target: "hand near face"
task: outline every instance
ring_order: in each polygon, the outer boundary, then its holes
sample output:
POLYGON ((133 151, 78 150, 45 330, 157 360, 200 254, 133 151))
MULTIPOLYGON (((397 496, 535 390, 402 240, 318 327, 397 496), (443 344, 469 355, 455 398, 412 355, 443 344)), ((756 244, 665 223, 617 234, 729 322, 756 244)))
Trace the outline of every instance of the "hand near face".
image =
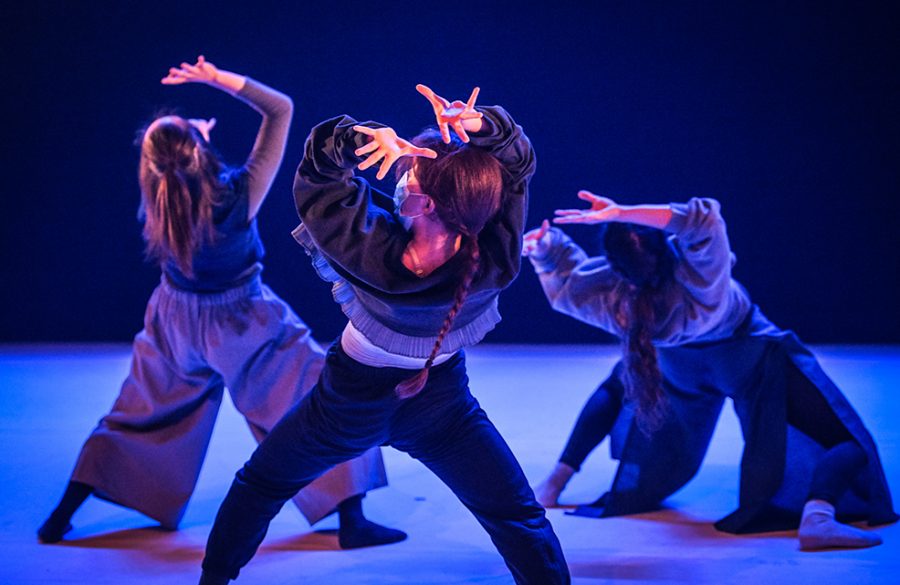
POLYGON ((358 170, 366 170, 381 161, 381 165, 376 175, 379 180, 384 178, 393 164, 400 158, 405 156, 422 157, 434 159, 438 154, 433 150, 416 146, 404 139, 398 137, 395 131, 390 128, 371 128, 364 126, 358 125, 353 127, 354 130, 371 137, 371 141, 354 152, 358 156, 369 155, 358 166, 358 170))

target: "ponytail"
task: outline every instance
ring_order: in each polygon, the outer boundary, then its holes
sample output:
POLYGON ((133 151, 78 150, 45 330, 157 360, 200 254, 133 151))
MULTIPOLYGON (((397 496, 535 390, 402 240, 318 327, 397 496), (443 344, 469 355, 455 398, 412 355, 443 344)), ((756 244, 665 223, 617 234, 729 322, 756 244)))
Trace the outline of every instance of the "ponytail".
POLYGON ((141 140, 141 160, 139 166, 139 179, 142 195, 140 216, 144 219, 143 235, 146 243, 146 258, 159 261, 172 260, 185 276, 193 277, 192 259, 194 254, 203 242, 212 240, 215 234, 213 222, 213 209, 218 200, 222 188, 219 177, 221 163, 188 123, 181 118, 169 116, 157 120, 145 131, 141 140))
POLYGON ((185 275, 191 272, 191 260, 195 246, 194 239, 193 204, 189 186, 183 171, 177 169, 173 166, 167 166, 159 177, 154 196, 149 198, 154 209, 148 211, 143 230, 144 237, 147 242, 147 255, 154 258, 171 256, 185 275))
POLYGON ((480 251, 477 240, 477 236, 469 236, 465 238, 467 251, 469 255, 469 264, 463 278, 457 286, 454 297, 454 302, 445 319, 436 340, 431 353, 424 366, 416 375, 399 383, 395 388, 396 395, 401 399, 411 398, 420 392, 427 382, 430 368, 438 354, 445 337, 450 330, 453 322, 460 309, 468 296, 469 290, 480 266, 480 251))

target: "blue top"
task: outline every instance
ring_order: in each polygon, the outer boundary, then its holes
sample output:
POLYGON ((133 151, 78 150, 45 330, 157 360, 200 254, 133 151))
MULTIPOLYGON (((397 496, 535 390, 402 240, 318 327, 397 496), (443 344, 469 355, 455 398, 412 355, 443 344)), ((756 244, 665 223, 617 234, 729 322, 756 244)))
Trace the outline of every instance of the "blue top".
POLYGON ((261 272, 264 250, 258 231, 255 217, 249 218, 249 204, 251 197, 259 201, 268 191, 280 165, 285 149, 293 108, 289 97, 247 77, 246 85, 235 95, 261 113, 263 117, 253 148, 246 162, 240 168, 227 170, 221 178, 223 189, 213 211, 214 236, 210 242, 203 243, 193 254, 192 265, 194 276, 190 278, 184 275, 172 258, 162 263, 162 269, 168 281, 178 289, 199 293, 215 293, 243 285, 261 272))
MULTIPOLYGON (((404 267, 401 257, 411 237, 394 213, 393 198, 375 189, 363 178, 354 176, 354 168, 362 159, 353 152, 370 140, 367 136, 351 129, 358 122, 346 115, 322 122, 311 131, 294 182, 295 203, 302 223, 293 234, 312 256, 320 276, 333 283, 333 295, 357 330, 375 345, 393 354, 421 358, 429 357, 468 260, 459 254, 422 279, 404 267)), ((518 275, 529 182, 535 168, 534 152, 524 132, 502 108, 496 106, 478 108, 484 114, 482 131, 471 135, 470 146, 487 150, 505 169, 501 208, 495 217, 487 223, 478 238, 481 255, 481 269, 470 287, 470 292, 442 344, 442 352, 452 352, 480 341, 500 320, 496 297, 518 275)), ((365 126, 381 127, 369 122, 365 126)))
MULTIPOLYGON (((659 296, 653 338, 654 344, 661 347, 716 340, 729 337, 748 315, 752 305, 749 295, 739 283, 730 277, 735 258, 731 251, 719 203, 713 199, 692 198, 687 204, 672 204, 672 219, 666 228, 679 260, 672 280, 664 284, 659 296)), ((621 302, 627 297, 628 282, 613 269, 605 256, 589 258, 582 249, 560 230, 552 228, 550 245, 545 254, 530 257, 545 293, 554 309, 620 337, 624 335, 626 319, 621 302)))

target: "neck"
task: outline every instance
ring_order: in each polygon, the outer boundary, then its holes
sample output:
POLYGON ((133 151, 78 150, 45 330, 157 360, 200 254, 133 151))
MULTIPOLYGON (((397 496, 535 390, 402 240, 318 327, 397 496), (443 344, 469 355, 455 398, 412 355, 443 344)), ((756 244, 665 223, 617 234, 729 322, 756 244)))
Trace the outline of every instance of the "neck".
POLYGON ((461 244, 461 237, 459 233, 447 229, 442 222, 417 218, 413 225, 412 238, 407 247, 407 252, 404 256, 404 263, 415 273, 420 276, 426 275, 438 268, 448 260, 458 251, 461 244))
POLYGON ((458 236, 457 232, 449 230, 441 221, 422 216, 414 219, 411 231, 412 233, 412 243, 425 248, 441 248, 449 241, 453 240, 458 236))

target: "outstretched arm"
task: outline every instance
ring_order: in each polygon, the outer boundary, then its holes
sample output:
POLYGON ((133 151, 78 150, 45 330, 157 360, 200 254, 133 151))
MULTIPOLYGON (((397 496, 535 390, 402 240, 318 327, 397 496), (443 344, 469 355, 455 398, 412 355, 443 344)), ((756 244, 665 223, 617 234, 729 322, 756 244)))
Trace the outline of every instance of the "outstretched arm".
POLYGON ((179 67, 171 67, 167 76, 160 81, 166 85, 178 85, 186 83, 202 83, 229 93, 233 95, 240 91, 246 83, 246 77, 238 74, 220 69, 204 59, 204 55, 200 55, 194 65, 183 61, 179 67))
MULTIPOLYGON (((203 83, 232 95, 254 108, 263 118, 253 148, 244 165, 248 175, 248 222, 256 216, 269 190, 283 158, 293 111, 293 103, 288 96, 245 76, 221 69, 209 62, 201 54, 195 64, 184 63, 178 68, 170 68, 169 73, 161 82, 167 85, 177 85, 185 83, 203 83)), ((199 120, 191 121, 209 141, 209 131, 215 123, 214 119, 209 121, 199 120)))
POLYGON ((578 197, 592 204, 589 209, 572 209, 556 210, 555 224, 592 224, 612 222, 633 223, 663 230, 675 236, 675 242, 681 253, 681 261, 677 277, 688 292, 702 305, 713 306, 728 294, 731 278, 731 268, 734 262, 718 201, 706 198, 693 198, 683 204, 625 206, 617 204, 611 199, 595 195, 587 191, 580 191, 578 197))
POLYGON ((555 211, 556 216, 553 221, 557 224, 577 223, 582 224, 593 224, 611 222, 617 222, 637 224, 659 229, 665 229, 672 220, 672 209, 670 205, 634 205, 630 206, 617 204, 612 199, 596 195, 586 190, 578 191, 579 198, 590 203, 591 207, 587 209, 560 209, 555 211))

